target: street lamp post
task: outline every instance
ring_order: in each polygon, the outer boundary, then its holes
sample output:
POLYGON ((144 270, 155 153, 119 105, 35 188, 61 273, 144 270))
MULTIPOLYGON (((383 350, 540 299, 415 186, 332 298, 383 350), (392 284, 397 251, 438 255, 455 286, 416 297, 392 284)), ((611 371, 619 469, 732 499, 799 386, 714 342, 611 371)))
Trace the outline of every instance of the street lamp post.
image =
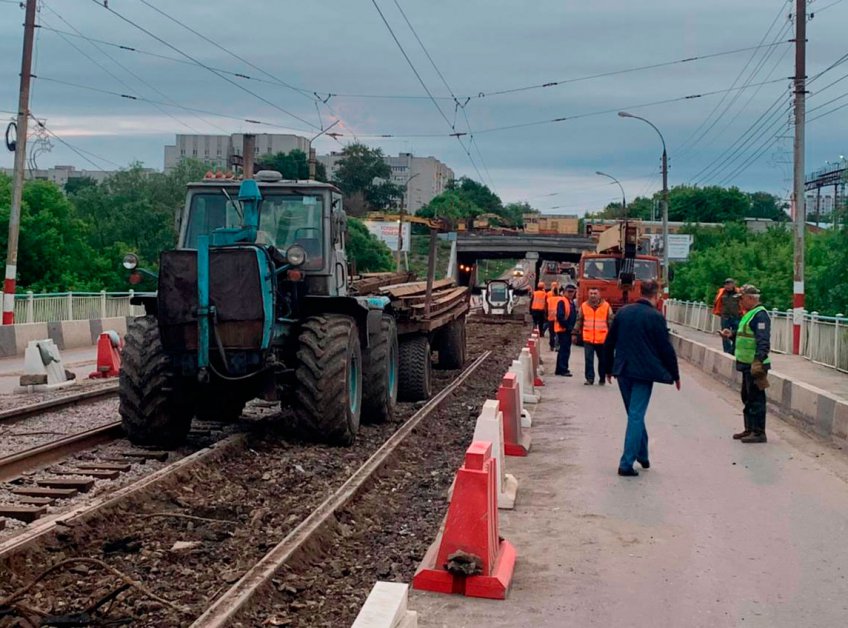
POLYGON ((661 140, 663 148, 662 157, 662 183, 663 187, 662 194, 663 249, 664 294, 667 299, 669 292, 669 267, 668 226, 668 165, 666 145, 663 135, 655 125, 645 118, 627 112, 621 111, 617 113, 619 117, 632 118, 643 121, 652 127, 658 134, 661 140))
POLYGON ((596 171, 597 175, 606 177, 614 181, 619 187, 621 191, 622 195, 622 210, 623 216, 626 222, 628 217, 627 212, 627 208, 624 188, 618 179, 608 174, 601 171, 596 171))
POLYGON ((412 175, 407 179, 404 185, 405 193, 402 199, 398 224, 399 227, 397 257, 396 264, 396 271, 401 273, 401 266, 403 242, 403 218, 407 203, 407 199, 409 194, 409 182, 413 179, 421 174, 420 172, 412 175))

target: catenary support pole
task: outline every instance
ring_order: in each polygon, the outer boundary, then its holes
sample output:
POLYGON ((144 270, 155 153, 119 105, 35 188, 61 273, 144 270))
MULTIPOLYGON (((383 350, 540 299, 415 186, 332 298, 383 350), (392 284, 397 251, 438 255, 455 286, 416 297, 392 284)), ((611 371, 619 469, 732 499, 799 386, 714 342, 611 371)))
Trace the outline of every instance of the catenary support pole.
POLYGON ((245 179, 252 179, 254 175, 255 149, 255 135, 251 134, 243 134, 243 175, 245 179))
POLYGON ((20 79, 19 101, 17 117, 17 126, 12 197, 9 220, 7 256, 5 278, 3 286, 3 306, 2 325, 14 324, 14 312, 19 234, 21 218, 22 195, 26 162, 26 143, 28 130, 29 100, 36 8, 36 0, 27 0, 26 4, 24 37, 20 79))
POLYGON ((793 332, 792 353, 798 355, 801 350, 801 329, 805 304, 805 250, 806 209, 805 198, 805 118, 806 40, 806 0, 796 0, 795 17, 796 26, 795 45, 794 108, 794 141, 793 145, 794 179, 792 204, 793 208, 794 230, 793 316, 793 332))

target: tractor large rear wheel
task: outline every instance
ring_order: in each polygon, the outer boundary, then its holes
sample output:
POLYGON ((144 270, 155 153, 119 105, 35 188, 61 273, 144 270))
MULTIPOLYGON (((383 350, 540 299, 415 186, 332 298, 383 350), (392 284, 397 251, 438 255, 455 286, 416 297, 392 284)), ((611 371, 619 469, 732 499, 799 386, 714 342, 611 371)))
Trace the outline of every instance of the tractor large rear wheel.
POLYGON ((398 393, 398 343, 395 319, 389 315, 383 315, 381 322, 381 331, 367 351, 363 353, 363 405, 362 422, 367 423, 382 423, 392 420, 396 408, 398 393))
POLYGON ((311 437, 333 444, 346 445, 352 444, 358 431, 362 406, 362 356, 357 326, 352 318, 344 315, 329 314, 307 318, 302 327, 297 354, 296 384, 293 397, 293 409, 298 426, 304 426, 311 437))
POLYGON ((160 338, 157 320, 152 316, 144 316, 131 321, 125 340, 119 383, 119 412, 125 432, 132 444, 170 449, 182 444, 190 429, 193 412, 190 390, 181 390, 178 379, 172 372, 169 359, 165 353, 160 338))
POLYGON ((429 399, 431 392, 431 348, 429 340, 426 335, 415 335, 402 340, 399 347, 399 398, 405 401, 420 401, 429 399))

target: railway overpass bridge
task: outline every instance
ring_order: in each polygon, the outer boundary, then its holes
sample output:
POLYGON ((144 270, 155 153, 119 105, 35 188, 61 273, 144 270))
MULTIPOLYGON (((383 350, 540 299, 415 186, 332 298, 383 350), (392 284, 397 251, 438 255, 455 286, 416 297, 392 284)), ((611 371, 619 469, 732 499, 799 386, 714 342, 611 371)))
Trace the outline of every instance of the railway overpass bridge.
MULTIPOLYGON (((523 259, 530 253, 535 253, 535 276, 539 276, 541 260, 578 262, 583 252, 595 249, 595 244, 590 238, 580 235, 489 234, 461 233, 457 235, 456 252, 458 267, 476 267, 479 260, 490 259, 523 259)), ((472 280, 470 274, 459 272, 459 282, 466 285, 472 280)))

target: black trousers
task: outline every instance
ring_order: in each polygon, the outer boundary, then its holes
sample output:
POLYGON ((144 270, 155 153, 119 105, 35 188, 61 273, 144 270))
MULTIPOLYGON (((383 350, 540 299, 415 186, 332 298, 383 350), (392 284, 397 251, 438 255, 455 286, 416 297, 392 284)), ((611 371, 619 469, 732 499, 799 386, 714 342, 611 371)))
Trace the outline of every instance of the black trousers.
POLYGON ((551 351, 555 350, 559 338, 559 334, 554 331, 555 321, 549 320, 547 322, 547 327, 549 331, 549 344, 551 351))
POLYGON ((557 332, 557 336, 559 344, 559 350, 558 348, 555 374, 560 375, 569 372, 569 362, 571 350, 571 336, 570 332, 566 331, 564 332, 557 332))
POLYGON ((598 366, 598 371, 599 381, 604 381, 606 375, 604 365, 603 344, 595 344, 584 342, 585 370, 585 380, 594 382, 595 378, 595 369, 594 367, 595 357, 597 354, 598 366))
POLYGON ((544 310, 531 310, 531 314, 534 322, 534 327, 537 327, 539 332, 540 337, 544 337, 544 334, 546 326, 546 314, 544 310))
POLYGON ((765 390, 761 390, 754 382, 750 369, 742 371, 743 378, 741 390, 741 398, 744 405, 743 409, 744 425, 746 430, 750 430, 755 433, 764 433, 766 426, 766 418, 767 400, 765 390))

